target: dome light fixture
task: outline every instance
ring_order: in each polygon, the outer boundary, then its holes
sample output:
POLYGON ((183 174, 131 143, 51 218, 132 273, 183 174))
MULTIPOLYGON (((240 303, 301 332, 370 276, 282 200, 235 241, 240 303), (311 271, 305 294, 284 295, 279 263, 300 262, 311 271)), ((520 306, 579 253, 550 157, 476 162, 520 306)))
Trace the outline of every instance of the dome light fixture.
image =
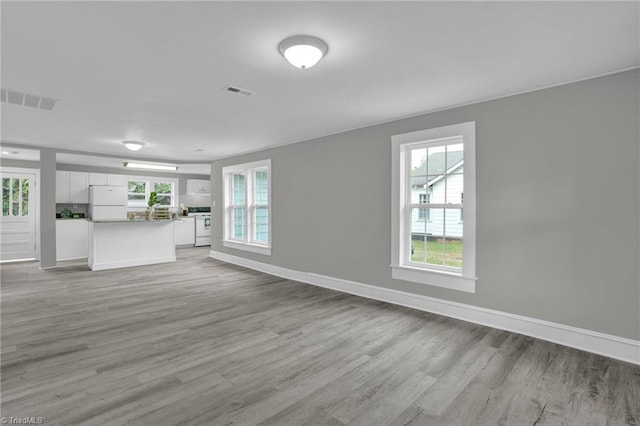
POLYGON ((301 69, 306 69, 312 67, 326 55, 328 51, 328 45, 322 40, 316 37, 305 35, 298 35, 287 38, 280 43, 278 48, 281 54, 294 66, 301 69))
POLYGON ((132 151, 138 151, 145 145, 143 142, 135 141, 131 141, 127 140, 122 142, 125 146, 128 149, 132 151))

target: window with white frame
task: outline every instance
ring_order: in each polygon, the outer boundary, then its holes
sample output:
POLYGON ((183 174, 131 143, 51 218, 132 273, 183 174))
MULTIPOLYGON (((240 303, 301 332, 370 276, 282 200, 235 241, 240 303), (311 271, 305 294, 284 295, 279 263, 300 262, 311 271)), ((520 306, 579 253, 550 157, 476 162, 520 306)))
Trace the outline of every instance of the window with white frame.
POLYGON ((392 274, 393 278, 469 292, 475 292, 475 121, 392 136, 392 201, 392 274))
POLYGON ((128 207, 134 208, 138 207, 143 208, 147 207, 151 192, 156 192, 158 205, 174 207, 177 205, 176 189, 178 185, 178 180, 170 178, 135 176, 128 176, 128 207))
POLYGON ((269 255, 271 254, 271 210, 270 206, 271 176, 271 159, 231 166, 223 167, 225 212, 224 221, 224 246, 269 255))

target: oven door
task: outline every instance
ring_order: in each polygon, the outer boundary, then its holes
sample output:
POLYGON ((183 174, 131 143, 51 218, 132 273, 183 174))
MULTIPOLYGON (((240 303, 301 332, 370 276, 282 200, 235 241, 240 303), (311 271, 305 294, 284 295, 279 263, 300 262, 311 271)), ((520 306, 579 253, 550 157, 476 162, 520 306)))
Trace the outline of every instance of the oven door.
POLYGON ((210 236, 211 232, 211 216, 196 216, 195 221, 196 219, 196 236, 210 236))
POLYGON ((195 235, 195 246, 211 246, 211 216, 207 215, 208 216, 196 216, 195 219, 196 228, 195 235))

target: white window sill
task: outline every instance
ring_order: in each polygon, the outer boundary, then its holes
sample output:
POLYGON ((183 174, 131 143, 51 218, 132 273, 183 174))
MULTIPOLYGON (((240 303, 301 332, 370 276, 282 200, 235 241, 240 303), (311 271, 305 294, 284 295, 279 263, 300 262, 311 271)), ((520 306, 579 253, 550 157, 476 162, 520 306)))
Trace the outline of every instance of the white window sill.
POLYGON ((240 242, 234 241, 223 240, 223 246, 226 247, 255 253, 270 256, 271 254, 271 248, 266 246, 240 242))
POLYGON ((433 270, 427 270, 419 268, 415 268, 406 266, 392 265, 392 278, 433 286, 471 293, 475 293, 475 286, 476 278, 470 277, 465 277, 459 274, 433 270))

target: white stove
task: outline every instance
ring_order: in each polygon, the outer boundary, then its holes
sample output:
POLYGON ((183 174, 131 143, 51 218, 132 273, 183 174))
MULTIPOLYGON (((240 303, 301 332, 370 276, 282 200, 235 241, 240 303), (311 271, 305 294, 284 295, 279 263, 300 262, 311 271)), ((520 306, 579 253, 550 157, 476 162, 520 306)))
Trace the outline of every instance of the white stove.
POLYGON ((195 246, 210 246, 212 241, 211 234, 211 211, 210 207, 188 207, 188 216, 195 217, 195 246))

